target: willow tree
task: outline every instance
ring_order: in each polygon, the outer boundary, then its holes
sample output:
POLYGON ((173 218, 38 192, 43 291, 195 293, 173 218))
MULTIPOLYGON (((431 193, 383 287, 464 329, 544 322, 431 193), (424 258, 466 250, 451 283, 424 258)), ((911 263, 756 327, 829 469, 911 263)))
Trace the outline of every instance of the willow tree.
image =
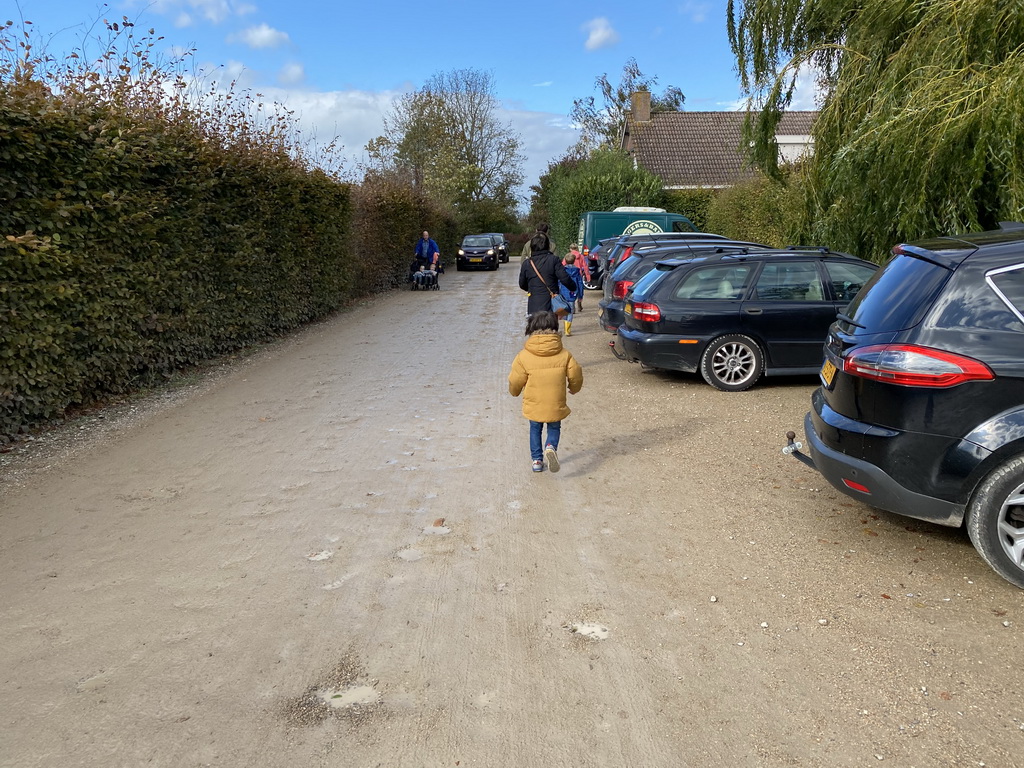
POLYGON ((775 163, 774 133, 780 114, 790 105, 799 70, 816 73, 822 111, 814 130, 815 153, 805 167, 808 236, 814 240, 880 258, 895 241, 995 227, 1000 219, 1024 219, 1024 71, 1024 16, 1018 2, 995 0, 730 0, 728 10, 729 34, 744 89, 760 112, 750 127, 755 162, 771 174, 775 163))

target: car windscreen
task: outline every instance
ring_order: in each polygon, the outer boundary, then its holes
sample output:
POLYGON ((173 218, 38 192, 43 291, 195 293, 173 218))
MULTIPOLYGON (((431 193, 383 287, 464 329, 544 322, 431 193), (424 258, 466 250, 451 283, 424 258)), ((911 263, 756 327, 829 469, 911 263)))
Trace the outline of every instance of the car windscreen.
POLYGON ((469 236, 464 238, 462 245, 464 248, 467 247, 478 248, 483 247, 490 248, 493 244, 491 238, 488 236, 469 236))
POLYGON ((855 325, 847 330, 844 323, 843 329, 855 334, 884 333, 908 329, 919 323, 936 295, 951 275, 950 270, 928 261, 908 255, 899 255, 894 257, 874 275, 852 301, 844 314, 853 320, 855 325))

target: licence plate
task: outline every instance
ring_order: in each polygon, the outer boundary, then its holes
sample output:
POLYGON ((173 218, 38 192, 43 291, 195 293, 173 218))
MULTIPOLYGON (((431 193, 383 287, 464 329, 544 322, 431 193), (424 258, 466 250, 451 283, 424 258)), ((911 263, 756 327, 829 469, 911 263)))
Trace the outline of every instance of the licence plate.
POLYGON ((472 263, 480 263, 484 260, 481 258, 471 258, 468 260, 472 263))
POLYGON ((826 359, 822 367, 820 374, 821 379, 827 388, 831 388, 837 370, 835 365, 831 361, 826 359))
POLYGON ((632 304, 627 302, 624 306, 624 314, 629 315, 631 315, 633 306, 632 304))

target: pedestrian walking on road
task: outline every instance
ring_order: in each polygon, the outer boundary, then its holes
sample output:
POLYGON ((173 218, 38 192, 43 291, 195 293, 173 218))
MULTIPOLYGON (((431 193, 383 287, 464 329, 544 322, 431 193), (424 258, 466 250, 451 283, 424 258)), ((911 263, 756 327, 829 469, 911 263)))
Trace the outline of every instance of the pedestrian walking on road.
POLYGON ((583 278, 581 272, 574 264, 575 258, 571 253, 564 257, 563 262, 565 270, 576 286, 574 290, 570 290, 565 286, 559 283, 559 293, 569 306, 569 312, 561 318, 565 321, 564 334, 567 338, 572 335, 571 330, 573 318, 573 311, 582 295, 583 290, 583 278))
POLYGON ((440 255, 438 247, 435 241, 429 236, 429 232, 424 230, 414 249, 416 259, 419 265, 424 267, 425 270, 432 270, 437 271, 440 263, 440 255))
POLYGON ((548 250, 555 254, 556 251, 555 244, 549 233, 549 224, 541 222, 537 224, 534 232, 524 245, 521 256, 524 262, 531 255, 532 249, 532 242, 534 237, 539 234, 544 236, 546 240, 545 250, 548 250))
POLYGON ((509 393, 515 397, 523 395, 522 413, 530 424, 530 447, 533 472, 542 472, 545 467, 545 459, 551 472, 558 472, 560 467, 557 451, 561 433, 561 422, 572 412, 567 405, 566 390, 571 394, 579 393, 583 385, 583 370, 569 351, 564 349, 558 330, 558 317, 551 311, 539 311, 528 317, 525 332, 527 337, 523 348, 514 359, 509 377, 509 393), (546 425, 546 443, 543 435, 546 425))
MULTIPOLYGON (((583 280, 588 283, 592 281, 587 257, 582 254, 579 250, 578 244, 572 243, 569 248, 569 253, 573 258, 573 265, 579 269, 583 280)), ((577 296, 576 311, 582 311, 583 290, 581 289, 577 296)))
POLYGON ((528 292, 527 314, 552 310, 551 297, 559 291, 558 284, 564 285, 571 290, 575 290, 575 283, 568 275, 561 260, 549 250, 547 235, 537 232, 530 241, 531 255, 523 260, 519 277, 519 285, 521 289, 528 292))

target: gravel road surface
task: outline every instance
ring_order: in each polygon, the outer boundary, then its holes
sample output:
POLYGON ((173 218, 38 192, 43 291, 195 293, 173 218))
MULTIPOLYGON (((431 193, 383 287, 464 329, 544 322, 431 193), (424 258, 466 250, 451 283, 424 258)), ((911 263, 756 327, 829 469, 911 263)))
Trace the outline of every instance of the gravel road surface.
POLYGON ((438 292, 398 291, 352 309, 213 371, 199 381, 90 416, 0 458, 0 765, 5 767, 218 766, 528 766, 1017 766, 1024 765, 1024 594, 990 572, 962 533, 871 510, 833 491, 815 472, 780 453, 787 429, 800 429, 814 379, 772 379, 743 394, 719 393, 695 376, 646 371, 613 358, 596 320, 596 294, 589 293, 566 344, 583 366, 586 382, 562 428, 561 473, 531 473, 527 424, 505 381, 520 344, 525 306, 515 259, 496 272, 448 272, 438 292))

